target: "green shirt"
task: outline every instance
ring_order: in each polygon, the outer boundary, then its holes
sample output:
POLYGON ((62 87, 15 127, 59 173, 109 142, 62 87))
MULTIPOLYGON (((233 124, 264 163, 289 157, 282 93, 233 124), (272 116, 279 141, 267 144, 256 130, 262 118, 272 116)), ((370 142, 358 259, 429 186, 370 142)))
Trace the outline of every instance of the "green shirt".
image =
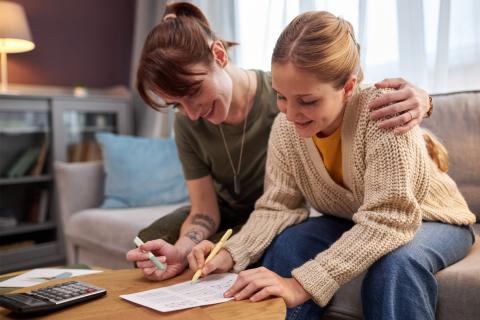
MULTIPOLYGON (((211 123, 201 118, 196 121, 192 121, 186 116, 178 112, 175 115, 174 129, 176 142, 185 177, 188 181, 210 175, 213 180, 223 220, 227 220, 233 223, 240 223, 245 221, 253 210, 256 200, 262 195, 265 170, 265 164, 268 140, 272 124, 278 112, 276 104, 276 96, 271 87, 271 74, 256 69, 257 87, 253 106, 248 116, 242 165, 238 178, 240 183, 240 194, 235 194, 234 190, 233 173, 218 126, 211 123)), ((243 128, 243 123, 236 125, 222 124, 225 137, 235 168, 237 168, 240 152, 243 128)))

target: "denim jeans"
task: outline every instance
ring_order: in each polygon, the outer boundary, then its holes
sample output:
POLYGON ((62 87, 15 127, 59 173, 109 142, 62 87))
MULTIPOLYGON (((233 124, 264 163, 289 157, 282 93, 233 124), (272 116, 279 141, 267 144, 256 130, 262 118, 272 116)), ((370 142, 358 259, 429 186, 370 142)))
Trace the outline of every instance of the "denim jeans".
MULTIPOLYGON (((467 254, 474 241, 474 234, 469 226, 458 226, 435 222, 423 222, 415 236, 410 242, 382 257, 369 268, 363 281, 361 294, 364 319, 387 319, 392 320, 399 319, 406 320, 411 319, 434 320, 438 294, 438 288, 435 273, 461 259, 467 254)), ((326 249, 354 224, 350 221, 330 216, 321 216, 309 219, 302 223, 288 228, 275 238, 263 258, 262 265, 284 277, 291 277, 291 270, 314 258, 317 254, 326 249)), ((287 309, 287 319, 320 319, 325 310, 310 300, 296 307, 287 309)))

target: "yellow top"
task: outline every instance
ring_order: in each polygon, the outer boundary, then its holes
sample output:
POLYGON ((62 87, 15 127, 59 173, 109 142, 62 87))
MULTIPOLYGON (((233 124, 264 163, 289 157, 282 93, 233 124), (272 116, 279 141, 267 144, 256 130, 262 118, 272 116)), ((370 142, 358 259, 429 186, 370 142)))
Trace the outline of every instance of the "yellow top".
POLYGON ((343 186, 342 160, 341 141, 341 126, 339 126, 332 134, 326 137, 321 138, 316 135, 315 134, 312 138, 323 160, 324 165, 330 177, 338 184, 343 186))

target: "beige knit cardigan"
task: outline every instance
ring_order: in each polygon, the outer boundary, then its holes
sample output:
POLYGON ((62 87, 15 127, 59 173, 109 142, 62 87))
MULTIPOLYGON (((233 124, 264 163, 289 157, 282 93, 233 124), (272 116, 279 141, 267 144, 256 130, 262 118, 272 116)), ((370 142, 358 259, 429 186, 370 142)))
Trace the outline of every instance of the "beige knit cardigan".
POLYGON ((234 271, 238 272, 259 259, 275 237, 287 227, 304 221, 309 215, 306 202, 321 213, 351 220, 356 224, 341 236, 332 246, 294 270, 292 274, 319 306, 325 306, 342 284, 346 283, 367 269, 381 257, 410 241, 423 220, 436 221, 460 225, 473 224, 475 219, 455 183, 447 174, 440 171, 428 155, 420 127, 401 135, 395 135, 392 130, 380 129, 375 121, 370 120, 367 104, 383 92, 374 88, 358 89, 346 105, 341 130, 343 176, 345 188, 336 184, 327 173, 320 155, 312 139, 299 136, 284 114, 279 114, 273 124, 268 147, 264 193, 256 203, 255 210, 239 233, 232 237, 225 246, 234 259, 234 271))

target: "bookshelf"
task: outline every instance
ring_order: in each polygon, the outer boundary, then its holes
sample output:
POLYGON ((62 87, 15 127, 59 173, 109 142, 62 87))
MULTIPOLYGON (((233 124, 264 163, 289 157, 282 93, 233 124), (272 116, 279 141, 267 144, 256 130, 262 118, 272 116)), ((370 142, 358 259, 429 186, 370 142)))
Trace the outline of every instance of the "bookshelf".
POLYGON ((21 94, 0 94, 0 274, 23 269, 64 263, 63 233, 56 208, 56 189, 53 168, 54 161, 86 161, 102 159, 100 149, 95 140, 95 133, 104 131, 122 134, 131 134, 129 96, 127 91, 96 91, 85 97, 76 97, 72 94, 73 90, 42 88, 42 90, 23 90, 21 94))

